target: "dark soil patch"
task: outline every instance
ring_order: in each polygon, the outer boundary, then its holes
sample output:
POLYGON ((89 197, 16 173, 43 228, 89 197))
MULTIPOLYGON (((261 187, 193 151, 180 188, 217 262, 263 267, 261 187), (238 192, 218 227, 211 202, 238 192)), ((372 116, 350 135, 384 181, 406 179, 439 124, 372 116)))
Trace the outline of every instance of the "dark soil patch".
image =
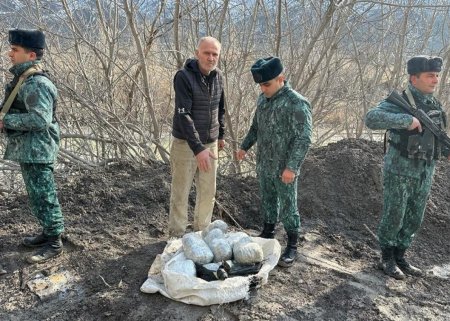
MULTIPOLYGON (((0 206, 0 256, 8 274, 0 276, 0 320, 371 320, 445 320, 442 316, 449 315, 449 281, 430 277, 419 279, 410 278, 400 283, 393 283, 373 267, 379 253, 374 235, 381 212, 381 171, 383 152, 381 144, 362 140, 345 140, 327 146, 311 150, 303 166, 299 186, 299 205, 302 221, 302 245, 306 248, 311 246, 323 252, 321 257, 341 267, 359 269, 358 275, 301 260, 289 270, 275 268, 266 286, 253 293, 250 300, 211 307, 188 306, 168 299, 158 294, 150 295, 142 294, 139 290, 155 257, 165 246, 170 190, 170 171, 167 165, 156 162, 143 167, 123 162, 93 171, 71 171, 57 174, 60 198, 66 221, 65 243, 67 248, 62 256, 44 265, 28 266, 23 258, 29 252, 18 244, 24 236, 38 232, 37 224, 28 211, 26 195, 6 195, 0 206), (58 296, 42 301, 24 285, 37 270, 52 274, 55 268, 65 269, 77 278, 76 287, 58 296), (374 294, 364 281, 373 282, 374 294), (396 306, 402 306, 393 315, 396 306)), ((410 252, 410 257, 417 263, 426 268, 447 263, 450 252, 449 239, 450 163, 444 161, 439 163, 424 223, 410 252)), ((217 197, 218 205, 215 209, 214 218, 222 218, 236 228, 240 226, 248 230, 257 230, 262 224, 259 208, 258 184, 255 177, 221 176, 218 181, 217 197)), ((284 245, 284 233, 280 225, 276 238, 284 245)), ((193 188, 190 200, 190 213, 195 199, 193 188)))

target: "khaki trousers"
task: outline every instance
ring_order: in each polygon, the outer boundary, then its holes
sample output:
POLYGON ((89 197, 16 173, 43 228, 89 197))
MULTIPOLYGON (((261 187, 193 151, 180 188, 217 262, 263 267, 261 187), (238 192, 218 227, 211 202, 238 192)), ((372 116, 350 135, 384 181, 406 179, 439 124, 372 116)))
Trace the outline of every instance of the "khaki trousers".
MULTIPOLYGON (((210 224, 215 200, 217 164, 217 160, 211 159, 211 169, 207 172, 199 171, 195 155, 189 147, 187 141, 177 138, 173 138, 170 155, 172 178, 169 219, 169 235, 179 237, 185 233, 188 221, 188 199, 193 180, 195 179, 196 193, 196 200, 194 214, 194 223, 193 227, 195 231, 202 230, 210 224)), ((217 141, 212 143, 203 145, 207 148, 217 157, 218 155, 218 146, 217 141)))

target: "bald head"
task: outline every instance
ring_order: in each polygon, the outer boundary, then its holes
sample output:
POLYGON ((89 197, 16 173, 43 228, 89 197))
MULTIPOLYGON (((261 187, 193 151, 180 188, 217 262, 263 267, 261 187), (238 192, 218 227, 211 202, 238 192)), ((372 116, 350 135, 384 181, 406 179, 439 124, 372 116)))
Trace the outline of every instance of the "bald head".
POLYGON ((196 56, 198 60, 198 65, 200 70, 202 74, 207 75, 217 67, 221 49, 221 45, 219 41, 212 37, 203 37, 199 40, 197 49, 195 51, 196 56))
POLYGON ((199 49, 202 44, 202 43, 207 42, 213 44, 217 47, 220 52, 221 48, 221 43, 215 38, 210 36, 206 36, 201 38, 200 38, 197 44, 197 50, 199 49))

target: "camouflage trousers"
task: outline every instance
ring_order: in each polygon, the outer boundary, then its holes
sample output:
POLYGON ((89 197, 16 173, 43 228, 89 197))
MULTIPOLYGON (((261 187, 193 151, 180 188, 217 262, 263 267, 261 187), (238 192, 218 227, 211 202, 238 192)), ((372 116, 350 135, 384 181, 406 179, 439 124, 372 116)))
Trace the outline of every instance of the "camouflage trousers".
POLYGON ((56 236, 62 233, 64 229, 64 222, 57 196, 55 183, 53 173, 53 164, 20 163, 22 174, 28 195, 30 208, 33 214, 38 220, 43 229, 44 234, 48 236, 56 236))
POLYGON ((378 229, 378 237, 381 248, 392 247, 397 247, 401 249, 406 249, 410 246, 415 234, 422 224, 427 201, 432 183, 432 174, 422 179, 403 176, 387 172, 384 172, 383 183, 383 196, 384 200, 383 209, 383 214, 378 229))
POLYGON ((276 224, 280 220, 283 224, 286 232, 299 232, 300 226, 300 217, 297 206, 297 177, 292 183, 288 184, 283 183, 280 177, 276 177, 264 175, 258 175, 261 201, 261 209, 265 223, 276 224))

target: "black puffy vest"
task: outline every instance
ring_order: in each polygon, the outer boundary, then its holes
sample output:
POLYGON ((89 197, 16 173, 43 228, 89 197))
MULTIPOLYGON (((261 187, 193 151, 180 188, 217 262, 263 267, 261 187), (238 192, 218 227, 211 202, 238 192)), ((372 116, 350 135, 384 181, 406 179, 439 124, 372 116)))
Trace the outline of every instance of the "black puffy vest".
MULTIPOLYGON (((217 140, 219 136, 219 105, 223 90, 222 85, 222 76, 219 71, 213 71, 210 76, 205 78, 210 81, 207 84, 206 81, 199 72, 190 71, 184 68, 178 72, 183 73, 188 80, 191 87, 192 97, 192 101, 191 116, 193 120, 195 128, 198 133, 201 142, 204 144, 213 142, 217 140)), ((176 137, 184 140, 185 138, 181 129, 182 124, 178 121, 174 119, 172 134, 176 137)))

